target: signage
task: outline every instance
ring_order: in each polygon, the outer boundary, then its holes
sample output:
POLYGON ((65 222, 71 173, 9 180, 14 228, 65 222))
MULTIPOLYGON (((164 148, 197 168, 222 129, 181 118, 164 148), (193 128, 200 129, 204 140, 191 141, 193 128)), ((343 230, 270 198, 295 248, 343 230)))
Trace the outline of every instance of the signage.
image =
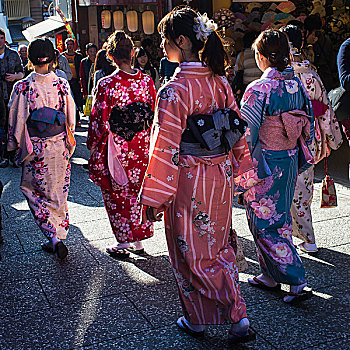
POLYGON ((56 46, 57 50, 61 53, 64 51, 64 47, 63 38, 62 34, 58 34, 57 36, 56 34, 56 46))
POLYGON ((58 8, 56 8, 57 13, 58 13, 62 20, 65 26, 68 33, 72 38, 75 42, 76 39, 74 34, 69 23, 68 22, 62 11, 58 8))

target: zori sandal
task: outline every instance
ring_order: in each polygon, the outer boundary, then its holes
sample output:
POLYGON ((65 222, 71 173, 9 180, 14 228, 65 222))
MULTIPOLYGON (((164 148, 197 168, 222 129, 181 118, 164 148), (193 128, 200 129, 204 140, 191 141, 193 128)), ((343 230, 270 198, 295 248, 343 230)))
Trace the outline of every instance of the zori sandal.
POLYGON ((176 323, 179 328, 184 332, 189 335, 196 338, 203 337, 204 335, 204 331, 195 331, 188 327, 184 320, 184 316, 183 316, 179 318, 176 323))
POLYGON ((276 286, 272 287, 269 286, 264 283, 256 277, 252 277, 254 278, 248 278, 248 283, 252 286, 259 289, 267 291, 277 291, 275 292, 281 291, 281 284, 277 284, 276 286))
POLYGON ((229 330, 228 339, 228 340, 231 344, 244 343, 251 341, 256 339, 256 333, 255 333, 249 328, 246 334, 244 335, 237 334, 233 332, 231 331, 233 330, 229 330))
POLYGON ((106 251, 111 257, 119 259, 125 259, 129 257, 130 255, 130 254, 126 249, 114 247, 109 247, 105 249, 107 250, 106 251))

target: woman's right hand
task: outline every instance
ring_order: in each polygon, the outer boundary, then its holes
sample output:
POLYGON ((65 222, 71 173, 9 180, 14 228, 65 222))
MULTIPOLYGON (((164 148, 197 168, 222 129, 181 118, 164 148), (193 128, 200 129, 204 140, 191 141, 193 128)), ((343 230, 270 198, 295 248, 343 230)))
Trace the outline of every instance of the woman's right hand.
POLYGON ((148 221, 152 222, 161 221, 163 216, 163 214, 161 213, 157 214, 157 209, 153 207, 143 205, 142 210, 142 219, 141 223, 144 224, 148 221))

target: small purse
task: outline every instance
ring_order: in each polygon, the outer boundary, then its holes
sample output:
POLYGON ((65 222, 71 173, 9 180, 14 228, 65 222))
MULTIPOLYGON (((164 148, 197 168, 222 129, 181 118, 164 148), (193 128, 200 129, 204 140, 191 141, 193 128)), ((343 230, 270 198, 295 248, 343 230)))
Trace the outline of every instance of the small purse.
POLYGON ((92 103, 93 97, 92 95, 88 95, 86 99, 86 101, 84 109, 84 114, 85 116, 89 116, 91 115, 92 107, 92 103))
POLYGON ((329 208, 336 207, 337 205, 337 199, 335 186, 334 181, 329 175, 328 172, 328 165, 327 158, 325 158, 325 177, 323 180, 322 190, 321 195, 321 208, 329 208))

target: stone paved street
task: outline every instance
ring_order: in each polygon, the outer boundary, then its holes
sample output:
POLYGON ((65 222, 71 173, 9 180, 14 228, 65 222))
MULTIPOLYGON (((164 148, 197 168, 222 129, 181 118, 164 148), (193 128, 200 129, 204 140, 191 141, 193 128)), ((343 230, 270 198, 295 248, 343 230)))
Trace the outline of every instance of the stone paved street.
POLYGON ((82 167, 89 155, 86 145, 87 121, 83 119, 83 127, 76 132, 78 147, 72 159, 72 174, 69 198, 70 220, 70 232, 66 242, 69 250, 68 258, 61 263, 53 256, 41 250, 40 245, 44 240, 34 221, 19 187, 21 170, 12 168, 0 169, 0 177, 5 186, 1 204, 5 242, 0 248, 2 259, 0 263, 0 349, 159 349, 292 349, 337 350, 350 349, 350 189, 347 180, 347 164, 350 157, 347 145, 330 158, 331 174, 337 179, 338 208, 320 209, 320 180, 323 176, 322 164, 318 166, 313 209, 314 224, 317 242, 321 249, 316 256, 301 254, 306 268, 309 282, 315 294, 312 299, 296 307, 283 304, 278 295, 254 289, 247 284, 247 278, 259 272, 253 240, 247 225, 244 209, 238 207, 233 209, 234 226, 242 239, 249 270, 240 275, 242 292, 248 305, 248 313, 252 327, 258 335, 255 342, 240 346, 232 347, 225 341, 228 326, 209 327, 203 340, 197 340, 181 333, 173 323, 182 313, 169 261, 164 233, 162 224, 157 224, 154 238, 145 241, 146 257, 131 256, 129 260, 121 262, 106 256, 105 248, 115 242, 103 204, 100 189, 89 180, 88 172, 82 167))

